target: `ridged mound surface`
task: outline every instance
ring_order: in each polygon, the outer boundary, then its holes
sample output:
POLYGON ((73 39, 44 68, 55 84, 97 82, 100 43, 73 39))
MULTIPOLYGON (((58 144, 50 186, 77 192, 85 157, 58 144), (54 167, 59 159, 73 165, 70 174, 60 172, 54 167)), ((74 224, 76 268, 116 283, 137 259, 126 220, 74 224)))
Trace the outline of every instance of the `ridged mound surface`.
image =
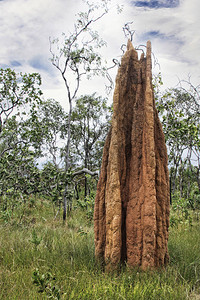
POLYGON ((144 269, 162 266, 168 261, 168 250, 167 246, 169 221, 169 177, 167 163, 167 153, 164 136, 155 105, 152 84, 151 49, 151 42, 147 42, 146 58, 143 53, 139 61, 137 52, 129 41, 118 72, 113 100, 113 112, 112 125, 104 146, 102 164, 95 202, 94 220, 95 242, 95 256, 104 260, 107 270, 113 270, 122 262, 127 261, 129 266, 140 266, 144 269))

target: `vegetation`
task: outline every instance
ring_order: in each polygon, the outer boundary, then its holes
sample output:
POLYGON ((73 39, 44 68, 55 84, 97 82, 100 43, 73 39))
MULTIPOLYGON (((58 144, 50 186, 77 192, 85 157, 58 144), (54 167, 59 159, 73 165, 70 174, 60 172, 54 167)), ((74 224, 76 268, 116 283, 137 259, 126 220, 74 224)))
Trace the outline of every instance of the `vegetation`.
POLYGON ((161 78, 159 75, 155 83, 155 89, 156 101, 165 136, 168 153, 170 174, 171 192, 171 199, 179 197, 183 202, 187 203, 187 208, 199 208, 200 200, 199 196, 200 192, 200 112, 200 86, 194 87, 190 81, 186 82, 180 82, 180 87, 173 89, 168 89, 162 93, 160 91, 160 84, 162 84, 161 78))
MULTIPOLYGON (((195 87, 189 82, 176 88, 160 92, 161 77, 156 78, 154 86, 157 106, 162 123, 168 149, 171 186, 171 209, 169 242, 170 264, 164 269, 148 272, 144 272, 123 266, 119 273, 105 274, 103 268, 94 259, 93 215, 94 201, 104 141, 110 125, 111 110, 106 100, 94 94, 77 97, 81 76, 108 75, 108 68, 102 64, 102 57, 95 51, 105 44, 91 26, 98 21, 108 12, 109 0, 104 0, 100 6, 88 4, 88 13, 79 13, 73 32, 68 35, 63 34, 63 44, 57 40, 51 41, 52 64, 58 69, 65 83, 71 110, 67 113, 55 99, 42 100, 41 79, 39 74, 17 74, 13 69, 0 69, 0 244, 0 299, 196 299, 200 291, 200 225, 199 221, 200 201, 200 142, 199 87, 195 87), (63 217, 67 224, 62 224, 62 203, 64 203, 63 217), (68 77, 73 84, 69 85, 68 77), (53 52, 57 49, 58 53, 53 52)), ((124 28, 126 36, 134 34, 127 23, 124 28)))
POLYGON ((94 253, 93 224, 85 209, 76 203, 75 213, 68 218, 67 224, 63 226, 60 218, 54 219, 54 214, 50 201, 31 198, 26 204, 19 203, 15 210, 12 210, 12 203, 9 203, 9 210, 1 212, 0 228, 1 232, 0 241, 0 299, 7 299, 160 299, 193 299, 200 293, 200 259, 199 255, 200 249, 200 225, 192 212, 190 223, 183 215, 181 220, 179 214, 174 209, 172 213, 169 241, 170 264, 164 269, 148 272, 143 272, 137 269, 122 268, 121 272, 107 275, 97 262, 95 262, 94 253))
MULTIPOLYGON (((65 172, 68 172, 70 168, 70 152, 72 136, 72 122, 73 104, 79 90, 82 78, 86 77, 88 79, 96 75, 105 77, 109 79, 111 85, 112 87, 112 81, 108 71, 109 68, 104 64, 101 56, 97 51, 107 44, 99 35, 97 31, 93 29, 92 25, 100 20, 108 13, 109 9, 110 0, 104 0, 100 2, 92 3, 88 1, 84 1, 87 5, 87 11, 77 13, 77 19, 74 25, 74 30, 68 34, 63 33, 61 41, 58 38, 50 41, 50 50, 52 57, 51 61, 53 65, 59 72, 64 82, 66 89, 69 107, 67 123, 67 128, 66 145, 63 152, 65 167, 65 172), (73 83, 70 82, 73 77, 73 83)), ((69 194, 70 184, 66 179, 65 183, 65 187, 63 203, 63 221, 67 220, 66 219, 67 210, 71 209, 69 194)))

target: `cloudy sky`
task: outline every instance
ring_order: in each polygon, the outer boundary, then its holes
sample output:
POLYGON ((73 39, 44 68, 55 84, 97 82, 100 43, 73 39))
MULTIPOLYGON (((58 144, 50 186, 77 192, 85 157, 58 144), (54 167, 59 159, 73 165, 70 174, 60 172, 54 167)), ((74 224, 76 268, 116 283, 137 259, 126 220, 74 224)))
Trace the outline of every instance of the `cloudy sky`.
MULTIPOLYGON (((107 43, 107 48, 102 52, 109 63, 113 57, 120 58, 121 52, 120 48, 121 44, 126 43, 122 29, 123 25, 128 22, 133 22, 133 27, 135 31, 133 42, 134 46, 145 44, 147 40, 151 39, 153 52, 159 63, 165 87, 174 87, 178 83, 178 79, 187 79, 190 74, 192 84, 196 85, 200 83, 200 38, 199 33, 200 27, 199 8, 199 0, 142 0, 138 1, 122 0, 111 0, 111 9, 108 15, 99 21, 98 28, 99 33, 107 43), (123 4, 123 12, 118 15, 115 8, 117 3, 123 4)), ((14 69, 18 72, 39 72, 42 76, 43 84, 42 88, 45 98, 49 97, 54 98, 62 103, 66 109, 67 98, 64 85, 57 70, 51 64, 49 60, 51 57, 49 49, 49 37, 59 37, 62 32, 68 33, 72 29, 76 13, 84 9, 83 2, 80 0, 0 0, 0 67, 3 68, 9 67, 14 69)), ((97 78, 86 83, 82 82, 80 93, 85 94, 96 92, 102 95, 103 91, 103 82, 97 78)), ((113 70, 112 76, 115 77, 117 70, 113 70)))

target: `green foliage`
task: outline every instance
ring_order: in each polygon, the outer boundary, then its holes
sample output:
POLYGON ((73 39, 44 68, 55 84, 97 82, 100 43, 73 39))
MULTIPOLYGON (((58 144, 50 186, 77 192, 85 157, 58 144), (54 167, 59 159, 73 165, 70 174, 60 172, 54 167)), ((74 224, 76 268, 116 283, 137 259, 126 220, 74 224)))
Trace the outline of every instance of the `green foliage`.
POLYGON ((4 210, 1 210, 0 213, 0 219, 6 224, 10 222, 12 215, 12 211, 8 209, 4 210))
POLYGON ((41 98, 42 93, 40 89, 41 81, 40 75, 36 73, 30 74, 18 74, 14 71, 10 69, 0 69, 0 194, 13 199, 28 195, 37 191, 39 169, 38 169, 35 160, 39 157, 42 140, 42 134, 36 114, 36 110, 41 103, 41 98))
POLYGON ((38 293, 45 293, 48 299, 60 299, 60 290, 56 285, 56 278, 49 272, 43 273, 45 274, 40 274, 39 270, 37 268, 33 271, 32 280, 33 278, 33 282, 38 288, 38 293))
POLYGON ((185 210, 186 215, 187 208, 197 208, 200 191, 200 116, 199 112, 200 108, 200 93, 199 86, 195 87, 188 80, 188 82, 180 82, 180 87, 173 89, 169 89, 163 92, 160 91, 160 86, 163 84, 160 73, 154 81, 155 100, 162 124, 166 142, 168 153, 170 173, 172 199, 176 202, 177 194, 179 199, 183 198, 185 203, 187 203, 185 210), (195 185, 195 194, 193 191, 195 185), (185 87, 181 84, 184 83, 185 87))
POLYGON ((43 167, 40 174, 41 176, 40 184, 41 186, 41 193, 53 202, 54 204, 59 205, 61 202, 64 190, 64 185, 66 176, 64 171, 56 166, 52 163, 48 162, 43 167))
POLYGON ((0 178, 1 176, 0 185, 0 193, 9 196, 15 197, 19 197, 20 193, 23 195, 28 195, 32 193, 36 193, 38 191, 39 177, 39 171, 35 163, 35 153, 25 148, 18 147, 8 154, 7 152, 0 160, 0 178))
POLYGON ((83 191, 80 195, 80 200, 79 198, 76 202, 78 207, 82 208, 84 210, 89 221, 91 222, 93 221, 94 211, 94 207, 96 191, 96 183, 97 185, 96 179, 91 176, 87 174, 88 175, 85 175, 87 179, 87 187, 89 191, 89 194, 87 195, 83 194, 83 191))
POLYGON ((37 116, 40 124, 40 130, 42 131, 43 135, 42 139, 43 143, 43 155, 47 155, 48 159, 50 158, 54 165, 57 167, 59 166, 61 161, 59 161, 61 153, 60 152, 65 139, 67 135, 67 124, 68 118, 67 114, 59 103, 53 99, 48 99, 47 101, 43 101, 40 106, 37 112, 37 116))
POLYGON ((198 211, 200 208, 200 195, 198 186, 196 182, 194 182, 191 188, 190 196, 189 201, 191 207, 195 210, 197 209, 198 211))
POLYGON ((37 233, 36 233, 35 229, 33 229, 32 234, 32 239, 29 241, 34 244, 35 250, 37 250, 37 248, 40 244, 42 240, 42 237, 38 237, 37 233))
POLYGON ((83 209, 84 210, 85 210, 87 218, 89 218, 87 219, 91 221, 93 220, 94 210, 94 204, 95 200, 93 196, 91 195, 81 200, 82 199, 78 199, 77 202, 77 206, 83 209))
POLYGON ((21 74, 23 73, 17 74, 14 70, 8 69, 0 69, 0 130, 0 138, 5 138, 4 130, 6 130, 6 126, 9 121, 12 122, 12 121, 16 122, 16 117, 17 117, 23 120, 23 116, 27 114, 27 110, 23 109, 24 105, 31 105, 30 113, 34 114, 36 106, 41 102, 41 97, 42 93, 40 89, 41 81, 40 75, 38 73, 26 74, 21 74))
POLYGON ((1 108, 6 116, 8 111, 12 110, 12 107, 16 107, 25 103, 35 100, 40 101, 40 96, 42 95, 41 91, 39 87, 41 84, 41 78, 38 73, 26 74, 21 74, 23 73, 18 74, 13 70, 9 68, 5 69, 0 68, 0 82, 1 100, 1 104, 3 104, 1 108))
POLYGON ((173 198, 173 208, 172 212, 170 216, 170 224, 173 228, 173 226, 178 226, 179 224, 183 224, 192 226, 193 224, 192 215, 192 211, 188 208, 190 208, 190 206, 188 202, 185 198, 181 198, 180 195, 176 194, 173 198))
POLYGON ((200 132, 199 107, 194 98, 189 92, 178 89, 173 89, 167 91, 159 100, 159 102, 157 102, 157 106, 160 113, 164 132, 167 144, 169 147, 169 158, 170 162, 175 158, 176 150, 178 153, 176 154, 182 155, 184 149, 186 148, 189 150, 197 147, 198 149, 200 146, 199 134, 200 132))
POLYGON ((71 153, 72 157, 72 164, 76 164, 81 167, 85 167, 91 170, 99 169, 101 164, 102 151, 105 139, 108 132, 110 126, 109 121, 111 117, 111 108, 107 106, 106 100, 100 97, 96 97, 94 94, 90 96, 86 95, 81 97, 76 100, 76 105, 72 113, 71 133, 72 135, 72 149, 71 153))

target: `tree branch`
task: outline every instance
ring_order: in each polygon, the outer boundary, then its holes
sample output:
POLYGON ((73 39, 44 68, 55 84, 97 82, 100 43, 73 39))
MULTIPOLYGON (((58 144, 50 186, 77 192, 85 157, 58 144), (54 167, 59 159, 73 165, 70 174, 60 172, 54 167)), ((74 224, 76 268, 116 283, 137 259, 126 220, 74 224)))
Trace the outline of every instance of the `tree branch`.
POLYGON ((92 176, 99 176, 99 170, 93 172, 87 169, 88 168, 84 168, 81 170, 77 170, 79 171, 74 172, 73 177, 77 176, 78 175, 84 174, 88 174, 92 176))

